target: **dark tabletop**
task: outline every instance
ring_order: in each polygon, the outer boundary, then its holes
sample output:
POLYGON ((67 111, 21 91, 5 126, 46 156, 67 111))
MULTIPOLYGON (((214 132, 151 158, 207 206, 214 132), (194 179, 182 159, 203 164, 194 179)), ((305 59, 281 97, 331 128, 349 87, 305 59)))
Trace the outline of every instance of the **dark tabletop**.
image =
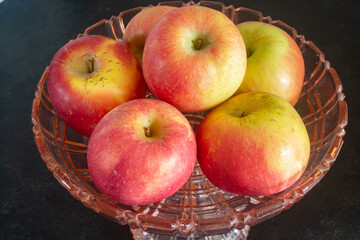
MULTIPOLYGON (((37 84, 45 67, 49 65, 51 59, 59 48, 87 27, 103 19, 107 19, 126 9, 158 3, 158 1, 131 1, 110 0, 98 1, 84 0, 80 1, 66 0, 0 0, 0 107, 0 162, 0 239, 132 239, 128 226, 121 226, 85 207, 64 189, 47 169, 39 154, 33 139, 31 116, 32 101, 37 84)), ((359 25, 360 8, 359 1, 300 0, 296 1, 274 1, 266 0, 242 1, 224 1, 225 5, 243 6, 260 11, 266 16, 270 15, 274 19, 280 19, 297 30, 319 47, 336 70, 344 86, 344 91, 349 109, 349 121, 342 149, 336 161, 326 176, 299 202, 279 215, 252 228, 248 239, 287 239, 327 239, 360 239, 360 151, 359 142, 360 76, 359 25)))

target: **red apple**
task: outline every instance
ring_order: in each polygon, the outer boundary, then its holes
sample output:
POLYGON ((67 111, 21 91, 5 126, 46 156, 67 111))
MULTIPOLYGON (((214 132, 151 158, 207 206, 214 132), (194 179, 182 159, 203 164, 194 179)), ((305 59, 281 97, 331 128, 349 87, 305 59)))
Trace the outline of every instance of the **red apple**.
POLYGON ((143 69, 145 80, 149 88, 158 98, 167 102, 185 112, 199 112, 212 108, 232 96, 241 84, 246 68, 246 50, 241 36, 235 24, 221 12, 206 7, 196 6, 185 6, 174 10, 163 16, 155 25, 146 39, 143 56, 143 69))
POLYGON ((111 111, 99 122, 91 136, 88 147, 87 158, 89 171, 94 182, 101 192, 117 202, 128 205, 142 205, 161 200, 173 194, 187 181, 194 167, 196 159, 196 139, 190 124, 184 116, 174 107, 163 101, 151 99, 136 99, 120 105, 111 111))
POLYGON ((297 44, 286 32, 279 28, 270 24, 259 22, 246 22, 236 25, 241 33, 244 40, 248 56, 246 73, 243 82, 236 93, 253 91, 268 92, 284 98, 294 106, 298 100, 303 86, 305 67, 304 69, 304 60, 297 44))
POLYGON ((145 8, 140 12, 134 16, 126 27, 123 38, 123 43, 128 46, 137 58, 140 64, 142 63, 142 58, 145 41, 150 31, 159 19, 170 11, 176 9, 176 7, 168 6, 156 6, 150 7, 145 8))
POLYGON ((135 57, 125 45, 113 39, 107 37, 91 35, 92 36, 85 36, 69 42, 60 49, 53 58, 51 62, 47 82, 48 90, 51 101, 60 118, 66 122, 71 128, 83 135, 90 136, 93 129, 100 119, 110 110, 120 104, 133 99, 138 98, 145 97, 146 91, 146 84, 143 78, 141 68, 135 57))
POLYGON ((200 124, 196 134, 198 146, 198 159, 200 166, 207 177, 214 185, 228 192, 237 194, 254 196, 275 194, 289 187, 303 174, 308 162, 310 151, 310 144, 307 131, 301 118, 292 105, 280 97, 267 93, 252 92, 240 94, 228 100, 211 111, 200 124))

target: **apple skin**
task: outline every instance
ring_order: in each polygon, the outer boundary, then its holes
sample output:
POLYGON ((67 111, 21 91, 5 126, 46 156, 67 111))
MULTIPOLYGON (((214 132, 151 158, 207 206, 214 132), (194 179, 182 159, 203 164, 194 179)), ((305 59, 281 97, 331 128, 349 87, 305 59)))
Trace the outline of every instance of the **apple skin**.
POLYGON ((274 94, 283 98, 289 102, 294 106, 299 99, 303 85, 305 69, 304 62, 300 49, 294 40, 286 32, 279 28, 270 24, 251 21, 238 24, 237 26, 242 35, 248 54, 246 74, 242 83, 236 94, 243 92, 257 91, 262 92, 268 92, 274 94))
POLYGON ((307 131, 301 118, 292 105, 280 97, 268 93, 250 92, 237 95, 231 98, 211 111, 200 124, 196 134, 198 146, 198 160, 201 168, 206 176, 214 185, 227 192, 244 195, 257 196, 275 194, 289 187, 302 175, 307 165, 310 153, 310 143, 307 131))
POLYGON ((66 44, 56 53, 51 62, 47 82, 48 91, 52 103, 59 116, 66 124, 79 133, 88 137, 100 119, 110 110, 120 104, 133 99, 145 97, 147 88, 146 84, 143 78, 141 67, 135 57, 125 45, 113 39, 104 36, 90 35, 73 40, 66 44), (93 71, 89 69, 91 67, 93 71))
POLYGON ((195 135, 188 120, 176 108, 165 102, 153 99, 137 99, 122 104, 111 111, 99 122, 90 138, 87 155, 88 166, 92 179, 101 192, 117 202, 127 205, 142 205, 161 200, 171 195, 181 188, 190 176, 196 161, 196 153, 197 149, 195 135), (151 137, 146 136, 144 127, 148 127, 151 132, 151 137))
POLYGON ((146 83, 153 94, 160 99, 169 103, 184 112, 199 112, 207 110, 217 105, 232 96, 240 86, 246 70, 246 50, 241 36, 235 24, 221 12, 206 7, 196 6, 185 6, 174 10, 166 14, 158 21, 150 32, 145 43, 142 66, 146 83))
POLYGON ((153 7, 147 7, 133 17, 129 23, 126 27, 123 38, 123 43, 130 48, 130 49, 134 54, 138 60, 141 65, 142 63, 142 59, 143 51, 146 39, 150 31, 158 20, 163 16, 177 7, 167 6, 155 6, 153 7))

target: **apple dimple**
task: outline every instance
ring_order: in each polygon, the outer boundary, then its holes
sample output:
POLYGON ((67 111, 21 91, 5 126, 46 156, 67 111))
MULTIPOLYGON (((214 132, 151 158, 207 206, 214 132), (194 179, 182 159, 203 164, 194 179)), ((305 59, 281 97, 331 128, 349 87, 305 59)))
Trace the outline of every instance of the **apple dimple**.
POLYGON ((88 75, 94 72, 97 68, 96 58, 94 54, 90 52, 86 53, 85 53, 79 57, 75 56, 71 58, 63 64, 68 70, 70 72, 73 74, 78 75, 88 75))
POLYGON ((250 58, 253 54, 253 50, 247 47, 246 49, 247 57, 248 58, 250 58))
POLYGON ((145 137, 149 138, 150 139, 157 139, 161 138, 163 129, 162 131, 160 124, 159 126, 159 124, 156 119, 152 119, 151 121, 150 119, 145 123, 143 128, 145 137))
POLYGON ((196 39, 191 40, 191 46, 193 50, 198 51, 207 49, 211 44, 212 42, 210 38, 205 35, 201 35, 203 34, 199 35, 195 38, 196 39))
POLYGON ((250 114, 245 112, 246 111, 240 111, 242 112, 237 112, 238 116, 237 114, 236 117, 241 118, 245 117, 250 114))
POLYGON ((136 121, 136 125, 139 126, 136 130, 139 134, 137 135, 139 139, 145 139, 148 141, 153 141, 162 139, 167 133, 167 123, 166 119, 165 119, 160 116, 156 116, 157 114, 152 110, 140 116, 139 117, 136 121))

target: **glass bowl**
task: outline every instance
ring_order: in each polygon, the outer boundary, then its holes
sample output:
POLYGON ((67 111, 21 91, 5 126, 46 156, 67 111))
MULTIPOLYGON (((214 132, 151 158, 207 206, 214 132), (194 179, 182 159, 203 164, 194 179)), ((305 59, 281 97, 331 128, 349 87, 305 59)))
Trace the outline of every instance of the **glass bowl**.
MULTIPOLYGON (((289 33, 301 49, 305 62, 305 78, 301 96, 295 107, 301 116, 306 126, 311 142, 311 154, 309 163, 305 172, 297 182, 287 189, 275 195, 251 197, 231 194, 220 190, 208 181, 197 164, 191 176, 183 187, 173 195, 161 201, 144 206, 128 206, 119 204, 109 199, 100 192, 93 183, 88 171, 86 157, 88 138, 78 134, 66 125, 57 115, 48 96, 46 85, 48 66, 45 70, 39 82, 32 108, 32 118, 35 141, 42 158, 59 183, 69 191, 73 197, 80 201, 87 207, 123 225, 128 224, 132 231, 135 239, 165 239, 155 235, 168 236, 176 236, 171 239, 186 238, 198 239, 204 236, 222 235, 222 239, 246 239, 250 227, 270 218, 289 208, 298 201, 322 179, 336 159, 343 143, 344 129, 347 123, 347 105, 344 99, 343 88, 340 80, 336 72, 325 59, 324 54, 310 41, 306 41, 303 35, 298 35, 296 30, 279 20, 273 21, 270 16, 265 17, 257 11, 241 7, 226 6, 221 2, 200 1, 200 3, 175 1, 162 3, 158 5, 170 5, 180 7, 186 5, 200 5, 212 8, 222 12, 236 24, 246 21, 256 21, 265 22, 279 27, 289 33)), ((90 35, 104 35, 121 41, 126 26, 129 22, 144 7, 138 7, 120 13, 109 20, 103 20, 86 29, 84 33, 77 36, 90 35)), ((185 114, 195 131, 206 113, 185 114)))

